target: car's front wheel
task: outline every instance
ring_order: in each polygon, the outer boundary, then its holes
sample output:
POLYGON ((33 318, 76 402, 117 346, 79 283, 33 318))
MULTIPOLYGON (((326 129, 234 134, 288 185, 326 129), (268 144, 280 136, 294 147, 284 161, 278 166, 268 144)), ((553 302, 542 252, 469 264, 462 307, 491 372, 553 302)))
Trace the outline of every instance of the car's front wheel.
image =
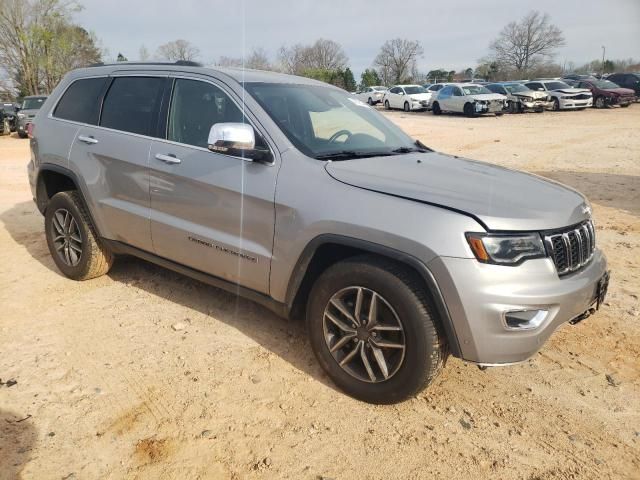
POLYGON ((404 104, 404 111, 406 112, 410 112, 411 109, 409 104, 410 103, 406 102, 404 104))
POLYGON ((606 107, 605 98, 602 96, 598 96, 595 100, 594 106, 598 109, 601 109, 606 107))
POLYGON ((367 103, 371 106, 373 106, 373 101, 371 97, 369 97, 367 103))
POLYGON ((386 110, 390 110, 390 105, 388 100, 385 100, 384 105, 386 110))
POLYGON ((67 191, 58 193, 51 198, 45 213, 45 232, 49 250, 57 267, 66 276, 75 280, 86 280, 106 274, 109 270, 113 262, 113 255, 100 241, 95 232, 88 213, 77 191, 67 191))
POLYGON ((313 287, 307 312, 307 327, 312 348, 321 366, 338 386, 351 396, 370 403, 387 404, 398 402, 418 393, 432 382, 441 370, 448 356, 448 349, 428 297, 420 281, 413 272, 393 262, 371 256, 362 256, 335 264, 320 276, 313 287))
POLYGON ((439 115, 443 112, 442 111, 438 102, 434 102, 432 106, 432 113, 435 115, 439 115))
POLYGON ((560 106, 559 101, 557 98, 554 98, 553 103, 552 110, 554 111, 558 111, 560 110, 560 106))

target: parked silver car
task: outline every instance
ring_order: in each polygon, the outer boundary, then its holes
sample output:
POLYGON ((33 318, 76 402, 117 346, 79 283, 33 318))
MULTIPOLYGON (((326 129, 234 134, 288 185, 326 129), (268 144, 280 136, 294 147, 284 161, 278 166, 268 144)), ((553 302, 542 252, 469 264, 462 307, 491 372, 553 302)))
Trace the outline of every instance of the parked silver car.
POLYGON ((547 109, 553 108, 553 104, 551 96, 545 92, 532 90, 520 83, 516 82, 502 82, 486 85, 486 88, 491 91, 506 96, 507 100, 507 111, 510 113, 523 113, 529 111, 540 113, 547 109))
POLYGON ((450 354, 481 365, 503 365, 526 360, 563 324, 584 319, 601 305, 608 285, 607 261, 597 245, 589 204, 579 192, 532 175, 436 152, 410 137, 374 109, 340 89, 310 79, 265 72, 222 68, 208 69, 188 64, 118 64, 75 70, 63 79, 36 116, 32 133, 29 178, 35 201, 44 218, 46 240, 55 264, 69 279, 84 280, 106 274, 118 254, 134 255, 256 301, 282 316, 306 315, 310 345, 324 371, 347 393, 368 402, 393 403, 414 395, 434 380, 450 354))

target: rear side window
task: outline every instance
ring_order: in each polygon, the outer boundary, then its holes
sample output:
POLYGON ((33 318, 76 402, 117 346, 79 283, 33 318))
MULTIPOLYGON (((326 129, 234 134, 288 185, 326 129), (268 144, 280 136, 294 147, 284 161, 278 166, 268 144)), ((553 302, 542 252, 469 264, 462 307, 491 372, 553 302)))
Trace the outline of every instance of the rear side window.
POLYGON ((61 119, 69 120, 93 125, 97 125, 99 120, 100 104, 100 100, 103 90, 108 79, 104 77, 102 78, 91 78, 78 80, 71 84, 62 97, 57 106, 54 112, 54 116, 61 119))
POLYGON ((116 77, 107 93, 104 103, 100 124, 101 126, 127 132, 150 136, 154 136, 156 128, 165 79, 156 77, 116 77))

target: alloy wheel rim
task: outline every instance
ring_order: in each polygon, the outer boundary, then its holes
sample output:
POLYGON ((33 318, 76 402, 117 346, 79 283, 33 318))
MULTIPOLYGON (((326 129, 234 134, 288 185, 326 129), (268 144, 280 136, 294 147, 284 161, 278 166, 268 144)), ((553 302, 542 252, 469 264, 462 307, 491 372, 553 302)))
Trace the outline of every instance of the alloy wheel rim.
POLYGON ((69 266, 77 266, 81 259, 83 242, 79 227, 73 215, 67 209, 61 208, 54 212, 52 219, 53 241, 54 247, 56 252, 64 263, 69 266))
POLYGON ((378 383, 386 381, 393 377, 403 364, 406 348, 404 329, 399 317, 387 300, 375 291, 359 286, 352 286, 343 289, 334 294, 326 305, 323 316, 323 336, 330 354, 342 370, 358 380, 369 383, 378 383))

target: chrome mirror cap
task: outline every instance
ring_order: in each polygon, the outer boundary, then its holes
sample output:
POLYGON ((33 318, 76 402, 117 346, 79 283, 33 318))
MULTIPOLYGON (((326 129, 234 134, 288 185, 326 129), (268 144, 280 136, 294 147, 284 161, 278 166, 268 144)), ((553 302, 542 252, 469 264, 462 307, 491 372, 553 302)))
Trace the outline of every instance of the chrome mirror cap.
POLYGON ((247 124, 239 123, 217 123, 211 127, 208 139, 208 148, 215 152, 237 155, 241 152, 255 149, 255 135, 253 127, 247 124))

